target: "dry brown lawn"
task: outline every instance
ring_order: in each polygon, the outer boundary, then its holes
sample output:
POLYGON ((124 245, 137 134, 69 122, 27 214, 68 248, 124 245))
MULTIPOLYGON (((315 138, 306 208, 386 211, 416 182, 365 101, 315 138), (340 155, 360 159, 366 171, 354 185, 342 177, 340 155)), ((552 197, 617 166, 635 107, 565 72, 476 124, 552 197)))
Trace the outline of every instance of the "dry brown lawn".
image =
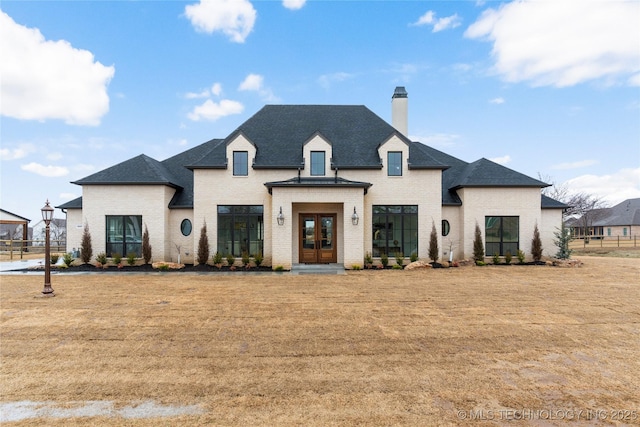
POLYGON ((183 273, 53 275, 56 298, 36 298, 42 288, 42 275, 1 275, 1 324, 0 403, 31 402, 59 410, 6 425, 91 426, 193 425, 562 425, 568 420, 577 425, 640 425, 640 259, 585 258, 583 268, 527 267, 472 267, 417 271, 362 271, 339 275, 187 275, 183 273), (53 415, 85 405, 112 405, 110 410, 61 419, 53 415), (195 413, 172 416, 154 408, 190 408, 195 413), (145 418, 127 417, 124 408, 149 408, 145 418))

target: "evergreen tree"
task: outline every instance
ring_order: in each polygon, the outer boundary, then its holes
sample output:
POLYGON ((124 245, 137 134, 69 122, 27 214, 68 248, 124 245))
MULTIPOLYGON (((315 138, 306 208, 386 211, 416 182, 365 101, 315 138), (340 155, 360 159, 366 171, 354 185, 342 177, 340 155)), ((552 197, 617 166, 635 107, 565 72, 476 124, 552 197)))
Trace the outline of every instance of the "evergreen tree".
POLYGON ((563 222, 561 227, 558 231, 554 233, 555 237, 554 244, 558 247, 558 251, 556 257, 560 259, 569 259, 572 251, 569 247, 569 244, 572 239, 570 233, 570 229, 566 228, 564 222, 563 222))
POLYGON ((149 235, 148 230, 146 224, 145 225, 145 229, 142 238, 142 254, 144 261, 145 264, 149 264, 150 261, 152 257, 152 247, 149 240, 149 235))
POLYGON ((197 256, 197 260, 198 264, 206 264, 208 260, 210 252, 209 245, 206 222, 205 222, 201 230, 200 236, 198 244, 197 256))
POLYGON ((473 248, 474 260, 482 262, 484 261, 484 254, 485 254, 483 241, 482 238, 481 229, 476 221, 475 231, 475 235, 474 239, 473 248))
POLYGON ((439 257, 439 251, 437 235, 436 227, 434 222, 432 220, 432 229, 430 235, 429 249, 428 254, 430 259, 435 263, 439 257))
POLYGON ((85 224, 81 240, 81 246, 80 250, 81 250, 80 256, 83 263, 86 264, 90 262, 93 254, 92 243, 91 235, 89 229, 88 223, 85 222, 85 224))
POLYGON ((534 261, 539 262, 542 257, 542 250, 543 252, 542 244, 538 227, 536 222, 534 229, 533 236, 531 243, 531 253, 534 261))

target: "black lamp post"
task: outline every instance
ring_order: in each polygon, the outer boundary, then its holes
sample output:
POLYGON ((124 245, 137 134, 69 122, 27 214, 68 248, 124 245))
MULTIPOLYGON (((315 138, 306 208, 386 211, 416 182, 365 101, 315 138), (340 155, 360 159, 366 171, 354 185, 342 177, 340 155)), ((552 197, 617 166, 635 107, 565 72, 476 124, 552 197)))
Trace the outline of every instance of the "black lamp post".
POLYGON ((45 231, 45 270, 44 289, 42 292, 43 296, 51 297, 55 296, 54 291, 51 286, 50 273, 51 268, 50 261, 51 258, 50 253, 50 223, 53 218, 54 210, 50 205, 48 199, 45 206, 41 209, 42 217, 44 221, 46 226, 45 231))

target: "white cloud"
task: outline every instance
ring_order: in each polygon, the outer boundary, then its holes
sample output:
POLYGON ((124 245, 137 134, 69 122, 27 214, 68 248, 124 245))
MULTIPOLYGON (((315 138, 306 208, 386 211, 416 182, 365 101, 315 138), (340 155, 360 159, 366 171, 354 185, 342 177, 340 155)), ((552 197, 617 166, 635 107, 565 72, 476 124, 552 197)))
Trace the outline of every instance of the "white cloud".
POLYGON ((257 74, 249 74, 239 86, 238 90, 243 91, 253 91, 258 92, 261 98, 266 102, 280 102, 280 99, 276 96, 275 96, 270 88, 264 87, 264 76, 257 74))
POLYGON ((46 177, 60 177, 65 176, 69 174, 68 168, 60 166, 51 166, 53 165, 46 166, 38 163, 32 162, 21 166, 22 170, 30 172, 46 177))
POLYGON ((20 144, 18 147, 10 149, 11 148, 0 148, 0 160, 13 160, 20 159, 26 157, 30 153, 35 152, 35 148, 33 144, 20 144))
POLYGON ((489 160, 494 162, 498 164, 504 165, 509 163, 513 159, 511 159, 510 155, 506 155, 499 157, 489 158, 489 160))
POLYGON ((211 88, 207 88, 199 92, 189 92, 185 94, 185 99, 194 99, 207 98, 211 96, 211 95, 218 96, 222 93, 222 87, 220 83, 214 83, 211 88))
POLYGON ((216 96, 220 96, 222 92, 222 87, 220 83, 214 83, 211 88, 211 94, 216 96))
POLYGON ((116 69, 112 66, 107 67, 94 60, 93 54, 86 50, 76 49, 68 42, 63 40, 55 41, 46 40, 38 29, 32 29, 18 24, 4 12, 0 11, 0 53, 1 94, 2 102, 0 107, 2 115, 23 120, 36 120, 59 119, 70 125, 98 125, 101 119, 109 110, 109 97, 107 93, 107 87, 116 69))
POLYGON ((337 72, 335 73, 322 75, 318 78, 318 82, 323 88, 327 89, 335 83, 339 83, 345 81, 354 77, 355 75, 350 73, 342 72, 337 72))
POLYGON ((240 85, 239 88, 240 91, 259 91, 263 88, 263 84, 264 80, 263 76, 256 74, 249 74, 240 85))
POLYGON ((302 8, 305 4, 307 0, 283 0, 282 3, 285 8, 293 10, 297 10, 302 8))
POLYGON ((432 31, 434 33, 442 31, 447 29, 454 28, 458 27, 461 22, 461 18, 456 14, 447 17, 441 18, 436 19, 436 14, 432 11, 428 11, 423 15, 415 22, 409 25, 414 26, 422 26, 431 25, 433 26, 432 31))
POLYGON ((493 104, 497 104, 498 105, 502 104, 506 102, 504 98, 500 97, 496 97, 498 98, 494 98, 490 100, 489 99, 489 103, 493 104))
POLYGON ((566 181, 568 188, 573 192, 578 193, 582 192, 602 197, 613 205, 630 198, 640 198, 640 168, 626 168, 609 175, 591 175, 593 174, 582 175, 566 181))
POLYGON ((558 170, 565 170, 582 168, 591 166, 597 163, 597 161, 592 159, 587 159, 579 161, 571 162, 567 162, 554 165, 550 168, 558 170))
POLYGON ((505 4, 495 9, 488 9, 465 32, 466 37, 486 40, 493 43, 492 55, 495 61, 494 70, 508 82, 528 81, 535 86, 552 86, 561 87, 570 86, 597 79, 609 84, 623 80, 630 85, 640 85, 640 27, 637 20, 640 15, 640 1, 575 1, 567 0, 545 1, 522 0, 505 4))
POLYGON ((193 111, 188 114, 188 118, 193 121, 207 120, 208 121, 215 121, 223 117, 235 114, 239 114, 243 111, 244 107, 240 102, 224 99, 217 103, 216 103, 211 100, 207 100, 201 105, 195 107, 193 111))
POLYGON ((185 6, 185 14, 196 30, 210 34, 220 31, 230 38, 231 41, 238 43, 243 43, 253 28, 257 14, 251 3, 247 0, 200 0, 200 3, 185 6))

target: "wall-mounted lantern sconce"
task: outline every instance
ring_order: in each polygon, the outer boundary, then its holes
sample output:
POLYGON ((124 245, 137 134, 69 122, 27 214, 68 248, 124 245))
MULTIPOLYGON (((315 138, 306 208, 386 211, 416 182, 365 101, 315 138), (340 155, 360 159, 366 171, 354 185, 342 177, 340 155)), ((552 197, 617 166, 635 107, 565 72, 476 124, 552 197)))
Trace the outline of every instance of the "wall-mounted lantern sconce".
POLYGON ((351 215, 352 224, 354 225, 358 225, 359 221, 359 218, 356 212, 356 208, 354 205, 354 210, 352 216, 351 215))
POLYGON ((284 225, 284 222, 285 218, 282 211, 282 207, 280 207, 279 213, 277 216, 277 222, 280 226, 284 225))

